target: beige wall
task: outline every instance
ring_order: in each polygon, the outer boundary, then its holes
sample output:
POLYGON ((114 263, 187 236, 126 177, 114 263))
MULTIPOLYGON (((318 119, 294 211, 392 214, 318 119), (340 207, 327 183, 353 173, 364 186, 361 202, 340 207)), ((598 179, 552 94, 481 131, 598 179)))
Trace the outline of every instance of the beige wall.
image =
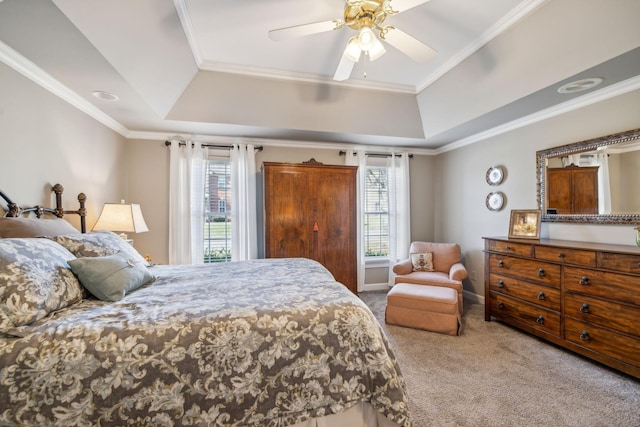
MULTIPOLYGON (((508 234, 510 209, 536 209, 536 185, 535 152, 539 150, 640 127, 640 91, 636 91, 553 118, 465 147, 438 156, 435 166, 436 185, 435 240, 457 242, 462 246, 464 261, 473 278, 465 284, 465 291, 483 296, 483 236, 504 236, 508 234), (504 192, 507 198, 506 208, 499 212, 491 212, 484 207, 487 193, 497 190, 504 192), (500 186, 490 186, 485 182, 486 169, 494 165, 503 165, 507 171, 506 179, 500 186)), ((541 237, 633 245, 635 235, 631 225, 594 225, 559 223, 542 223, 541 237)), ((640 185, 636 177, 628 185, 640 185)))
MULTIPOLYGON (((78 209, 77 194, 83 191, 87 196, 87 224, 90 228, 95 222, 104 202, 127 198, 127 183, 128 179, 124 153, 126 140, 119 135, 0 62, 0 188, 19 205, 35 205, 52 206, 51 186, 59 182, 65 189, 63 203, 65 209, 78 209)), ((79 224, 77 215, 68 215, 67 219, 78 228, 79 224)))

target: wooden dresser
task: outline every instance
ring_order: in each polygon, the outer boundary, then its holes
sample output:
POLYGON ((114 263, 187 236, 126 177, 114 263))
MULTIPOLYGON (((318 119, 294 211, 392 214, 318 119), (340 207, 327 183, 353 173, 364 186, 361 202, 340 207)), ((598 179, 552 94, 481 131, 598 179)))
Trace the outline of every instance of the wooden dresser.
POLYGON ((634 246, 614 245, 545 239, 535 240, 517 240, 504 237, 485 237, 485 321, 494 318, 640 379, 640 249, 634 246))
POLYGON ((325 266, 335 278, 357 295, 357 238, 356 181, 357 167, 325 165, 312 161, 304 164, 275 163, 265 162, 263 166, 264 177, 265 247, 265 257, 270 258, 293 257, 304 257, 316 260, 325 266))

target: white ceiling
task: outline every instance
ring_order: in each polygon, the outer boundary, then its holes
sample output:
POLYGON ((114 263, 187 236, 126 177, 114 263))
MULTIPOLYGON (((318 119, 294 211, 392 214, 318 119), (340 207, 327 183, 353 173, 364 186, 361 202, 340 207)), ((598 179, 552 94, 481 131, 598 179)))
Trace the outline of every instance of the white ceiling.
POLYGON ((622 90, 635 90, 640 69, 640 31, 632 16, 640 16, 640 2, 633 0, 433 0, 387 19, 386 24, 393 25, 439 51, 436 58, 425 64, 418 64, 387 44, 385 55, 373 62, 360 60, 348 81, 338 83, 331 80, 348 39, 355 32, 349 28, 278 42, 268 39, 268 30, 343 17, 344 0, 0 0, 0 59, 129 138, 191 136, 205 140, 216 135, 274 139, 400 146, 433 149, 450 147, 568 101, 584 94, 561 96, 555 90, 559 84, 581 77, 604 77, 605 83, 585 96, 626 82, 622 90), (121 99, 111 103, 91 96, 95 90, 109 91, 121 99))

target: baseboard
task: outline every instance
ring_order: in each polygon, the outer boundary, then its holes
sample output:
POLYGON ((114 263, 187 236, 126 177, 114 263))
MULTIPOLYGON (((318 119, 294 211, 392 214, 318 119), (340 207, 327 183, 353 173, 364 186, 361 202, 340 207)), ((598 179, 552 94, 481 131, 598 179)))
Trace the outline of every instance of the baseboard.
POLYGON ((463 290, 463 299, 468 301, 472 303, 476 303, 484 305, 485 304, 485 300, 484 296, 473 293, 469 291, 463 290))

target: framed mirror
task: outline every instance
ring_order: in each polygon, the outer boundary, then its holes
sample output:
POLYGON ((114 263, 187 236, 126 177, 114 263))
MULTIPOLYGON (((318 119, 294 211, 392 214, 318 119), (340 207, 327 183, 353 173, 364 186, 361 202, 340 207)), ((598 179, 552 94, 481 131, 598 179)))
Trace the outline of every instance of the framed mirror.
POLYGON ((538 151, 536 155, 537 187, 537 201, 542 214, 542 221, 551 222, 598 223, 607 224, 640 224, 640 128, 629 131, 538 151))

